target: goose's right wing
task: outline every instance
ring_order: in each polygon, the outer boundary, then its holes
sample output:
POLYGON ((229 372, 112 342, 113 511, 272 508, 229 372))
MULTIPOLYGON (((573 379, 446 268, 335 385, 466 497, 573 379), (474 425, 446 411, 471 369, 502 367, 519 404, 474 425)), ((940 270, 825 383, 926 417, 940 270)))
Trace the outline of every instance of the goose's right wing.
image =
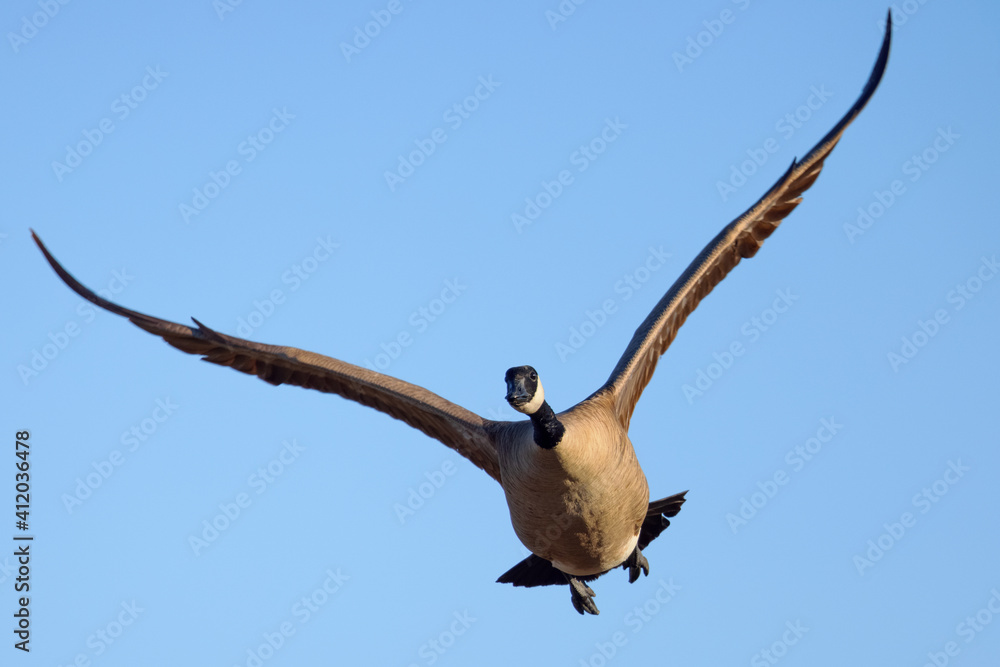
POLYGON ((101 297, 80 283, 59 264, 33 232, 32 236, 52 267, 63 281, 80 296, 108 311, 127 318, 135 325, 162 338, 171 345, 187 353, 202 355, 204 360, 256 376, 274 385, 289 384, 335 394, 376 409, 404 422, 454 449, 499 482, 501 477, 498 456, 489 434, 491 422, 421 387, 329 357, 295 348, 261 344, 219 333, 195 320, 195 328, 152 317, 117 305, 101 297))
POLYGON ((608 380, 594 395, 612 391, 618 420, 627 428, 636 402, 652 376, 658 360, 674 339, 679 328, 707 294, 744 258, 753 257, 765 240, 791 211, 802 201, 800 195, 811 186, 818 176, 825 161, 849 125, 865 106, 877 87, 885 70, 890 48, 892 23, 890 13, 880 51, 872 72, 860 96, 832 130, 802 159, 794 161, 787 171, 756 204, 724 228, 702 251, 658 303, 637 330, 608 380))

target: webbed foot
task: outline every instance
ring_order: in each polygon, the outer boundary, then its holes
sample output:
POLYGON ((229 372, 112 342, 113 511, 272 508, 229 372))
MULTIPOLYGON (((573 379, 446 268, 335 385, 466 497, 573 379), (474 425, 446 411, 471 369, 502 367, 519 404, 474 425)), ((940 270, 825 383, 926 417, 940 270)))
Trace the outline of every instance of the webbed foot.
POLYGON ((629 569, 629 584, 633 583, 638 580, 640 569, 644 575, 648 576, 649 572, 649 565, 648 561, 637 546, 636 546, 632 554, 622 563, 622 567, 629 569))
POLYGON ((587 584, 573 576, 566 574, 566 578, 570 586, 572 603, 575 609, 582 615, 586 612, 595 615, 600 613, 593 600, 595 593, 587 584))

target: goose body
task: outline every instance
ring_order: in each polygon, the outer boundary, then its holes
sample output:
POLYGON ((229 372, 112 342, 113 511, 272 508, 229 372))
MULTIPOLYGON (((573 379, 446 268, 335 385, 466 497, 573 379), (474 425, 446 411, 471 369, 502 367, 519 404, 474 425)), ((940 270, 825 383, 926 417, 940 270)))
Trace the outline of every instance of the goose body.
POLYGON ((514 424, 509 434, 497 439, 501 478, 514 530, 520 540, 532 553, 551 562, 560 571, 573 575, 591 575, 607 571, 621 564, 635 548, 649 504, 648 485, 626 431, 611 415, 611 401, 599 399, 585 402, 556 416, 566 429, 561 443, 551 449, 540 448, 535 442, 530 422, 514 424))
POLYGON ((806 156, 794 163, 754 205, 727 226, 705 247, 641 323, 606 382, 583 401, 557 414, 547 402, 536 370, 529 366, 511 367, 505 377, 508 404, 529 418, 513 422, 490 421, 424 388, 340 360, 295 348, 262 344, 222 334, 194 320, 194 326, 170 322, 119 306, 91 291, 69 274, 32 232, 36 242, 55 272, 71 289, 98 306, 119 315, 183 351, 260 378, 274 385, 289 384, 339 395, 390 415, 451 447, 502 484, 515 533, 532 554, 497 579, 518 586, 570 585, 572 602, 578 613, 598 613, 588 582, 619 565, 628 571, 630 583, 650 569, 642 550, 666 528, 685 502, 685 492, 650 502, 647 480, 628 436, 630 417, 662 354, 669 347, 681 325, 702 300, 742 259, 753 257, 770 234, 801 201, 800 195, 813 184, 830 152, 876 90, 887 63, 892 26, 890 14, 876 64, 858 100, 806 156))

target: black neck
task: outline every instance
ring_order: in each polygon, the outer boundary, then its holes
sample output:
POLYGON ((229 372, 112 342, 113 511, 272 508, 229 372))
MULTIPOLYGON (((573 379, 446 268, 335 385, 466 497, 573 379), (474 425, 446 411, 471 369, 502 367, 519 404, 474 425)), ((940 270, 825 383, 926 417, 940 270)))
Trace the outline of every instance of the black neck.
POLYGON ((545 449, 551 449, 558 445, 562 438, 565 432, 565 428, 558 420, 554 412, 547 402, 544 401, 536 412, 529 415, 534 427, 534 440, 537 445, 545 449))

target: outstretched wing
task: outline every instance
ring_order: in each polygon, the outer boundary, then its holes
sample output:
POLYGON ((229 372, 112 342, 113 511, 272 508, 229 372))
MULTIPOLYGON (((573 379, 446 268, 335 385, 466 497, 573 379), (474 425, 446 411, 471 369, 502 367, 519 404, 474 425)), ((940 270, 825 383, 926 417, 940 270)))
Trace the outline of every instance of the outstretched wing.
POLYGON ((80 283, 59 264, 33 231, 33 238, 59 277, 79 295, 104 309, 127 318, 135 325, 162 338, 171 345, 187 353, 202 355, 204 360, 256 376, 274 385, 289 384, 335 394, 376 409, 404 422, 454 449, 499 482, 501 478, 498 457, 489 434, 491 422, 421 387, 329 357, 290 347, 265 345, 219 333, 194 320, 196 328, 167 321, 121 307, 99 296, 80 283))
POLYGON ((608 380, 594 395, 609 391, 614 392, 616 412, 621 423, 627 429, 636 403, 652 376, 659 358, 673 341, 679 328, 707 294, 744 258, 753 257, 765 240, 801 201, 800 195, 812 185, 821 171, 824 161, 836 145, 847 127, 862 110, 878 86, 886 66, 891 42, 891 16, 890 12, 880 52, 872 72, 859 98, 832 130, 801 161, 794 161, 786 172, 757 203, 728 225, 707 245, 658 303, 637 330, 608 380))

